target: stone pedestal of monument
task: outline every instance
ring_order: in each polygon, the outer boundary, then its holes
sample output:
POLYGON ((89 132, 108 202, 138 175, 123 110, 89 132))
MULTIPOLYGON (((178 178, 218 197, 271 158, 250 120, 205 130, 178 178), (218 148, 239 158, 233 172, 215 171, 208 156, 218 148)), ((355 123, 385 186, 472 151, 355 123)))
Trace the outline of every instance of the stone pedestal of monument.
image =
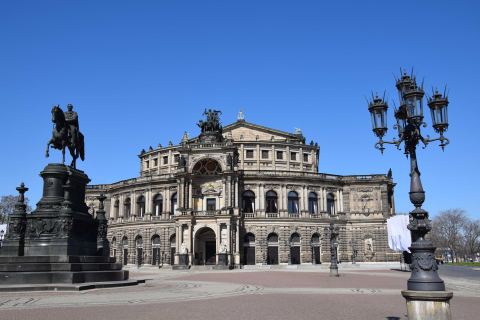
POLYGON ((189 257, 188 253, 182 253, 178 254, 178 265, 175 265, 171 268, 174 270, 182 270, 189 269, 189 257))
POLYGON ((218 256, 217 265, 216 264, 213 268, 217 270, 219 270, 230 269, 229 260, 229 254, 227 253, 218 253, 217 256, 218 256))
MULTIPOLYGON (((103 246, 106 241, 106 220, 95 220, 88 212, 88 208, 85 203, 85 187, 90 180, 84 172, 61 164, 49 164, 40 174, 44 180, 43 195, 32 214, 26 214, 23 194, 27 188, 17 188, 21 194, 15 208, 15 212, 10 219, 8 232, 3 247, 0 251, 0 290, 66 290, 85 289, 77 284, 88 283, 88 287, 95 287, 95 283, 102 282, 104 286, 137 284, 137 281, 128 281, 129 276, 128 271, 122 270, 122 265, 118 263, 103 250, 103 246)), ((103 198, 99 211, 101 216, 103 212, 103 198)))
POLYGON ((451 320, 452 318, 450 310, 450 301, 453 296, 453 292, 437 291, 418 291, 406 290, 402 292, 402 296, 407 300, 407 314, 409 320, 451 320))

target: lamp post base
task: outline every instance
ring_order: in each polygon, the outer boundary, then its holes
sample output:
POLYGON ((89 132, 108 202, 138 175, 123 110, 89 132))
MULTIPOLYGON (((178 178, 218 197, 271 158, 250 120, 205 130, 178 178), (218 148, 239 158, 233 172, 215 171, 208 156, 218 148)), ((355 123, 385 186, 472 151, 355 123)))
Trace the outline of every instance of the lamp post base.
POLYGON ((451 320, 452 318, 450 308, 450 300, 453 296, 453 292, 437 291, 420 291, 404 290, 401 295, 406 299, 408 320, 451 320))
POLYGON ((339 277, 338 268, 330 268, 330 277, 339 277))

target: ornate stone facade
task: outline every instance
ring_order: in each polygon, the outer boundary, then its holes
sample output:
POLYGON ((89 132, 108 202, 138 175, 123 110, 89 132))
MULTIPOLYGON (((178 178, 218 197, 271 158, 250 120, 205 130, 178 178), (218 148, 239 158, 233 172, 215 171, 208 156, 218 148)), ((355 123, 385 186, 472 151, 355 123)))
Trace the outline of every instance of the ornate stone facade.
POLYGON ((105 202, 106 216, 109 221, 108 237, 111 253, 126 264, 178 264, 180 247, 187 253, 191 265, 217 264, 219 253, 228 255, 229 265, 260 264, 316 264, 330 261, 329 225, 332 220, 339 227, 338 254, 340 262, 351 261, 353 251, 357 252, 356 261, 396 261, 399 256, 388 249, 387 242, 386 219, 394 215, 393 182, 390 175, 378 174, 342 176, 318 172, 319 160, 319 145, 313 142, 306 144, 301 131, 289 133, 250 123, 240 117, 235 123, 222 127, 218 120, 218 111, 205 111, 208 120, 199 123, 202 133, 191 140, 186 133, 178 145, 171 143, 166 147, 150 148, 139 155, 141 168, 140 177, 109 184, 88 186, 86 200, 94 215, 98 204, 95 199, 102 192, 108 197, 105 202))

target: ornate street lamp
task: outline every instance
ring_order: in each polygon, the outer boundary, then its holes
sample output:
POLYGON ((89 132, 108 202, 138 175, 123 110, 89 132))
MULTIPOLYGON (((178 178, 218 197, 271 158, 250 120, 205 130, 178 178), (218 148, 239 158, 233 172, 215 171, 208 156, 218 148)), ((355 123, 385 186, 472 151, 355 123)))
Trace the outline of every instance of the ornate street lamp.
MULTIPOLYGON (((404 153, 410 157, 410 201, 416 208, 410 212, 410 222, 408 226, 412 236, 412 244, 410 248, 412 253, 411 276, 407 283, 408 292, 402 292, 409 302, 411 297, 408 293, 414 291, 443 292, 440 296, 445 296, 444 303, 448 304, 451 294, 445 292, 445 286, 443 280, 438 275, 434 252, 435 248, 430 239, 426 238, 426 234, 431 230, 431 222, 428 218, 428 212, 421 208, 425 198, 425 193, 421 184, 420 175, 416 154, 417 145, 422 142, 425 148, 431 141, 439 141, 442 149, 450 142, 443 134, 448 128, 447 106, 449 102, 447 97, 435 91, 432 97, 428 97, 428 105, 431 111, 433 129, 439 133, 439 137, 431 139, 428 135, 424 138, 421 134, 421 126, 425 127, 423 112, 423 102, 424 92, 422 86, 418 86, 414 76, 403 73, 396 83, 400 100, 400 106, 395 111, 396 123, 393 127, 397 129, 398 138, 391 141, 384 141, 383 137, 387 131, 387 113, 388 105, 384 98, 374 97, 367 105, 372 118, 373 131, 380 140, 374 146, 383 153, 385 144, 393 144, 399 149, 402 142, 404 143, 404 153)), ((433 293, 423 295, 432 297, 433 293)))
POLYGON ((338 245, 337 238, 339 233, 339 229, 332 221, 329 226, 330 236, 331 257, 330 270, 330 276, 334 276, 337 277, 339 276, 338 271, 338 266, 337 261, 338 263, 337 250, 338 245))

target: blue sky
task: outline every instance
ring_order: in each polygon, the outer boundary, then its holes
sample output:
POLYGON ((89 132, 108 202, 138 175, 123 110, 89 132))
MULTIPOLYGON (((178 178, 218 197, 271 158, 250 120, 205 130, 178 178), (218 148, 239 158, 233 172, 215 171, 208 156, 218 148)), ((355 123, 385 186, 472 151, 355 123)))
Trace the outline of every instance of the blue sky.
MULTIPOLYGON (((451 125, 447 134, 451 141, 444 153, 434 142, 419 153, 419 163, 427 199, 424 206, 433 215, 444 209, 463 208, 473 217, 480 218, 478 207, 479 156, 478 103, 480 64, 480 4, 473 1, 213 1, 1 1, 0 6, 0 195, 11 194, 22 180, 31 188, 27 194, 35 204, 40 198, 42 186, 38 173, 48 162, 61 160, 59 152, 52 152, 50 160, 44 157, 44 150, 51 133, 50 110, 52 105, 72 103, 79 113, 81 129, 86 137, 86 161, 77 166, 88 173, 93 183, 107 183, 138 176, 139 164, 137 156, 141 149, 180 140, 185 129, 191 136, 199 133, 196 124, 205 106, 221 109, 224 125, 234 121, 239 110, 244 110, 248 121, 288 131, 301 128, 308 140, 318 141, 321 147, 320 171, 338 174, 386 173, 392 167, 396 188, 396 206, 398 213, 412 210, 408 200, 409 164, 403 153, 390 146, 383 156, 373 147, 376 139, 371 130, 365 97, 373 91, 387 90, 391 108, 396 97, 393 74, 398 74, 400 67, 414 68, 419 79, 424 78, 426 88, 448 84, 450 91, 449 117, 451 125)), ((424 134, 435 135, 429 125, 424 134)), ((395 136, 392 128, 386 136, 395 136)), ((394 117, 390 109, 390 125, 394 117)))

